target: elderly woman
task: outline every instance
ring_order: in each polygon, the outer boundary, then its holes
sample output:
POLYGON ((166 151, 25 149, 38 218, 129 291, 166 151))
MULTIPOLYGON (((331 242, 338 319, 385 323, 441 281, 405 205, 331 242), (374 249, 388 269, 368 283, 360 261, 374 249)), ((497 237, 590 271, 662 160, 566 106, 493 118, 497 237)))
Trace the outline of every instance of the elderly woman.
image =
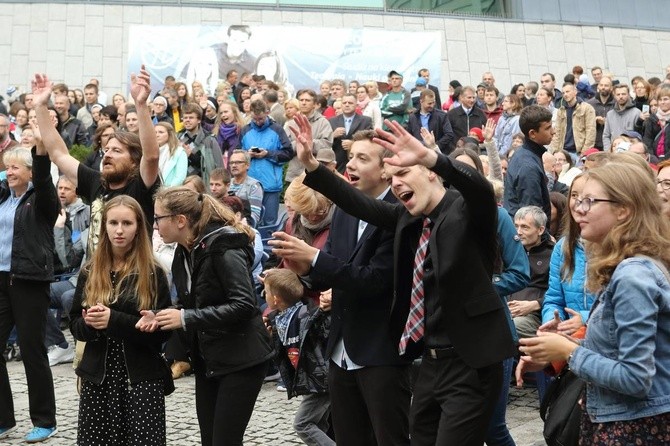
MULTIPOLYGON (((44 343, 47 312, 49 304, 49 285, 53 278, 54 241, 53 230, 60 206, 50 173, 50 161, 40 142, 34 158, 28 149, 21 147, 6 152, 3 157, 8 178, 0 183, 0 278, 0 345, 5 345, 11 329, 16 325, 28 385, 30 417, 34 427, 24 438, 29 442, 42 441, 56 434, 55 403, 53 381, 44 343)), ((11 390, 5 361, 0 361, 0 439, 8 436, 16 427, 11 390)))
MULTIPOLYGON (((330 227, 335 207, 330 200, 321 194, 303 184, 305 173, 291 181, 285 193, 285 202, 289 217, 283 230, 288 234, 294 236, 319 249, 323 248, 329 235, 330 227)), ((314 299, 315 304, 319 305, 319 292, 306 292, 306 297, 314 299)), ((279 266, 284 268, 286 260, 282 260, 279 266)))

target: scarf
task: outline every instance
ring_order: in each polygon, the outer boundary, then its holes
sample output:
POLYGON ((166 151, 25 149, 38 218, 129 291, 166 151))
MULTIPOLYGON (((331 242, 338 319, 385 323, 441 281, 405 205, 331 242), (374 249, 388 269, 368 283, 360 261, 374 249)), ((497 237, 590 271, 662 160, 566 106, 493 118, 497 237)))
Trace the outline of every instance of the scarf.
POLYGON ((659 107, 655 115, 658 117, 661 127, 664 127, 667 122, 670 121, 670 110, 666 111, 668 112, 663 112, 659 107))
POLYGON ((370 101, 369 95, 368 97, 367 95, 365 99, 361 101, 357 101, 357 103, 358 107, 362 110, 365 110, 370 101))
POLYGON ((331 205, 328 212, 324 218, 319 222, 314 224, 309 222, 304 216, 300 215, 300 221, 303 226, 315 235, 325 228, 330 225, 334 213, 335 207, 334 205, 331 205))
POLYGON ((227 166, 227 161, 232 153, 233 150, 239 148, 239 129, 236 123, 229 124, 221 123, 217 136, 217 140, 224 156, 226 168, 227 166))

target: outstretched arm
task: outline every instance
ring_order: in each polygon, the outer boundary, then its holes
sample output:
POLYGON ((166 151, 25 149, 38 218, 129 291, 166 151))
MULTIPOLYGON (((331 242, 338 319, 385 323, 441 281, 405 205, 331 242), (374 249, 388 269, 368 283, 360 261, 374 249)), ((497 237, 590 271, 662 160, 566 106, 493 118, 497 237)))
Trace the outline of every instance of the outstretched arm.
POLYGON ((140 143, 142 148, 142 157, 140 163, 140 175, 146 187, 149 188, 155 183, 159 173, 159 149, 147 101, 151 92, 150 75, 143 64, 139 74, 131 74, 131 85, 130 92, 135 102, 138 118, 140 143))
POLYGON ((76 185, 77 183, 77 173, 79 162, 75 158, 71 156, 64 142, 51 120, 49 111, 47 107, 52 93, 52 82, 48 79, 47 75, 37 73, 31 81, 37 120, 43 146, 45 147, 51 159, 58 167, 61 172, 65 175, 76 185))

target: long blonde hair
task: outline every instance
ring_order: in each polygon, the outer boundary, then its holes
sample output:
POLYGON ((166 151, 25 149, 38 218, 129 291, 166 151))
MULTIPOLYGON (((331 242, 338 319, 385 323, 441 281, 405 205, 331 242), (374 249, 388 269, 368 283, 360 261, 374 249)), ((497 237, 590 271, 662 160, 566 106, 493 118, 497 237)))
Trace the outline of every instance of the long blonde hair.
POLYGON ((220 114, 220 108, 226 105, 230 106, 234 117, 234 123, 238 129, 238 133, 245 124, 243 120, 238 107, 236 103, 230 100, 224 100, 219 106, 217 111, 217 115, 214 126, 212 130, 212 134, 216 136, 218 135, 222 121, 220 114))
POLYGON ((164 128, 167 132, 168 136, 167 144, 169 149, 169 153, 170 157, 174 156, 176 151, 179 146, 179 141, 176 133, 171 123, 165 122, 158 122, 155 126, 159 126, 164 128))
POLYGON ((126 195, 121 195, 113 198, 104 205, 98 245, 91 259, 84 267, 88 273, 88 277, 85 287, 85 298, 84 305, 89 308, 101 303, 106 306, 116 302, 124 287, 128 285, 127 278, 135 276, 133 294, 137 301, 137 309, 151 309, 156 305, 158 288, 156 270, 160 268, 154 258, 151 243, 146 227, 146 219, 139 203, 134 199, 126 195), (106 226, 108 211, 119 206, 127 207, 135 213, 137 227, 137 232, 129 250, 125 256, 125 264, 118 273, 116 284, 112 284, 110 273, 113 269, 113 263, 114 257, 106 226))
POLYGON ((670 223, 661 212, 661 205, 654 182, 647 171, 638 165, 627 162, 611 162, 605 165, 589 170, 586 174, 587 181, 596 181, 604 190, 608 198, 616 202, 613 206, 619 206, 627 209, 630 214, 628 218, 610 229, 601 243, 593 243, 589 245, 589 260, 587 274, 587 288, 593 292, 598 292, 608 284, 615 269, 622 260, 639 255, 651 256, 670 268, 670 223))
POLYGON ((236 220, 236 215, 231 209, 221 203, 213 197, 207 194, 198 193, 187 187, 179 186, 175 187, 163 187, 155 194, 155 199, 170 215, 184 215, 188 222, 192 235, 187 241, 189 250, 204 233, 204 228, 211 223, 219 223, 233 228, 239 232, 246 233, 252 243, 255 235, 253 229, 236 220))

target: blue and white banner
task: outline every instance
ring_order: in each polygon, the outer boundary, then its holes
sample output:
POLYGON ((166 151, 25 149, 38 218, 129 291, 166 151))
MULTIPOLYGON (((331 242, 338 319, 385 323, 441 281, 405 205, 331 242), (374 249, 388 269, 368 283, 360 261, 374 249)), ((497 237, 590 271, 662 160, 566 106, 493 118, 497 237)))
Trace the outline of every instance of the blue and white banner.
POLYGON ((440 85, 441 38, 439 32, 416 32, 363 29, 320 28, 293 26, 247 26, 243 25, 201 26, 162 26, 132 25, 129 36, 129 72, 138 72, 140 65, 145 64, 152 76, 152 85, 156 93, 162 88, 165 77, 171 75, 190 86, 194 80, 201 82, 208 93, 212 94, 218 83, 225 80, 227 71, 235 68, 240 76, 245 72, 261 74, 283 87, 291 94, 302 88, 318 89, 320 82, 326 79, 356 80, 363 82, 370 80, 386 82, 388 72, 393 69, 403 74, 405 87, 413 87, 419 69, 426 68, 431 72, 431 84, 440 85))

